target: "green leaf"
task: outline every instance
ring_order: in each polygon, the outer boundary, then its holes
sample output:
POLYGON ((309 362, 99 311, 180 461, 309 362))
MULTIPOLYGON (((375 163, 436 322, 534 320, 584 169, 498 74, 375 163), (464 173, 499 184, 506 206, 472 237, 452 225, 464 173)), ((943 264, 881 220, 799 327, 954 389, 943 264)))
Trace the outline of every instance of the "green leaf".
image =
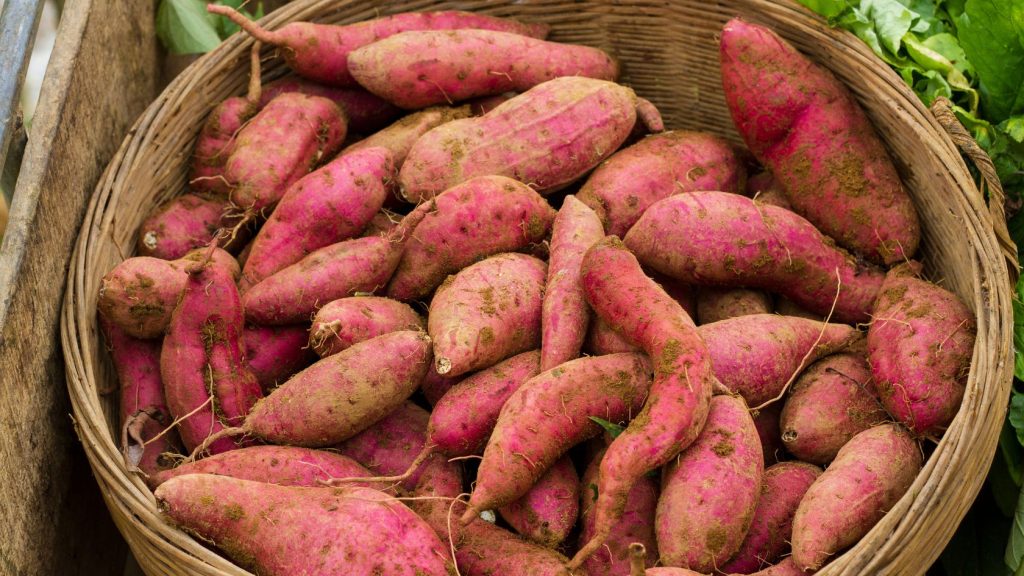
MULTIPOLYGON (((248 0, 219 0, 213 3, 219 5, 228 6, 234 9, 250 20, 255 20, 263 17, 263 9, 262 2, 256 2, 256 14, 254 14, 242 8, 252 3, 248 0)), ((220 38, 225 39, 241 30, 240 26, 233 21, 226 17, 211 14, 215 19, 215 25, 220 38)))
POLYGON ((1024 53, 1024 4, 1017 0, 967 0, 964 13, 958 20, 958 26, 960 43, 977 72, 980 83, 983 104, 990 121, 999 122, 1013 115, 1024 113, 1024 53))
MULTIPOLYGON (((1019 438, 1020 431, 1008 419, 1002 425, 999 440, 999 456, 993 462, 999 461, 999 466, 993 465, 993 475, 1003 471, 1013 484, 1013 490, 1017 492, 1024 482, 1024 450, 1019 438)), ((1016 496, 1014 494, 1013 502, 1007 506, 999 505, 1007 517, 1012 516, 1016 496)))
POLYGON ((595 416, 592 416, 588 418, 603 428, 613 439, 619 436, 626 427, 619 425, 595 416))
POLYGON ((1000 124, 998 128, 1014 141, 1018 143, 1024 142, 1024 115, 1012 117, 1000 124))
POLYGON ((201 0, 161 0, 156 16, 156 29, 158 37, 167 49, 174 54, 184 54, 205 53, 216 47, 221 42, 215 27, 207 17, 206 3, 201 0))
POLYGON ((1021 559, 1024 559, 1024 492, 1022 492, 1022 496, 1018 498, 1016 509, 1011 527, 1009 539, 1008 539, 1004 556, 1004 562, 1016 575, 1024 566, 1021 559))
POLYGON ((861 0, 860 8, 869 20, 873 22, 876 32, 881 43, 894 55, 899 54, 903 37, 908 33, 918 16, 897 0, 861 0))
POLYGON ((849 8, 849 3, 845 0, 799 0, 799 2, 813 11, 829 19, 835 18, 849 8))

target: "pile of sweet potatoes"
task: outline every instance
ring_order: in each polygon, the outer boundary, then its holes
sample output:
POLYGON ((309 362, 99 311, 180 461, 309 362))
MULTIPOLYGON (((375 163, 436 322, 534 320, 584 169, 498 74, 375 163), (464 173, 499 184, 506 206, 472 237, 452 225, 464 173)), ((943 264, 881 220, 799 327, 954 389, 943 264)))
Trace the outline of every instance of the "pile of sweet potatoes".
POLYGON ((145 478, 167 520, 258 574, 482 575, 809 574, 855 544, 909 490, 922 466, 922 441, 937 441, 959 411, 974 348, 974 315, 955 294, 921 277, 918 215, 877 133, 846 87, 771 31, 735 18, 721 33, 721 66, 726 100, 749 153, 713 134, 665 129, 656 107, 620 83, 613 55, 594 48, 546 42, 547 27, 456 11, 394 15, 347 27, 297 23, 270 32, 241 19, 246 32, 278 48, 298 76, 218 106, 197 139, 187 191, 152 214, 139 231, 140 256, 127 259, 104 276, 97 308, 121 385, 122 444, 127 468, 145 478))

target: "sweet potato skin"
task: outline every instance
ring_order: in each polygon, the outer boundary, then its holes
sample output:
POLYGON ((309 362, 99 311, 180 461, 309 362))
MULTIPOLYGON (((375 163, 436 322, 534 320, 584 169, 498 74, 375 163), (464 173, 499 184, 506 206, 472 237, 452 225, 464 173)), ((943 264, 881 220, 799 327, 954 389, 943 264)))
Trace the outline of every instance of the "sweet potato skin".
POLYGON ((499 509, 499 514, 515 531, 529 540, 549 548, 555 548, 564 541, 574 526, 579 512, 580 480, 571 459, 566 455, 559 460, 541 476, 530 490, 520 498, 499 509))
POLYGON ((243 97, 230 97, 216 106, 204 122, 196 141, 188 176, 189 185, 193 190, 227 197, 231 188, 223 175, 225 164, 235 148, 237 134, 244 124, 257 114, 262 106, 243 97))
POLYGON ((658 502, 655 526, 661 561, 665 566, 677 566, 707 573, 722 565, 738 551, 751 524, 760 495, 764 467, 762 450, 754 424, 742 398, 720 395, 712 399, 706 425, 697 438, 666 470, 663 476, 661 495, 658 502))
POLYGON ((640 348, 630 343, 599 317, 595 315, 590 323, 584 349, 592 355, 601 355, 617 353, 626 353, 641 352, 640 348))
POLYGON ((578 76, 613 81, 618 77, 618 64, 602 50, 587 46, 550 42, 518 34, 489 30, 462 29, 441 31, 411 31, 397 34, 357 49, 349 54, 349 70, 358 83, 374 94, 406 110, 418 110, 429 106, 510 92, 524 92, 541 83, 561 76, 578 76))
POLYGON ((914 205, 903 187, 893 163, 870 121, 848 90, 831 72, 809 60, 771 30, 736 18, 726 24, 720 38, 723 87, 732 118, 752 153, 776 176, 795 210, 841 245, 878 263, 891 264, 914 256, 920 239, 920 226, 914 205))
POLYGON ((281 93, 296 92, 310 96, 319 96, 332 100, 344 111, 347 118, 349 130, 357 134, 369 134, 382 129, 401 114, 401 110, 388 102, 358 87, 340 88, 317 83, 294 76, 286 76, 262 86, 260 104, 261 108, 281 93))
POLYGON ((446 393, 457 384, 462 381, 463 377, 457 377, 449 378, 442 376, 437 373, 435 365, 432 363, 427 373, 424 377, 420 384, 420 390, 427 401, 431 406, 436 406, 446 393))
POLYGON ((792 211, 793 209, 784 191, 778 182, 770 172, 762 172, 749 178, 746 185, 746 195, 762 203, 779 207, 792 211))
MULTIPOLYGON (((139 255, 171 260, 179 259, 192 250, 209 244, 221 228, 230 228, 234 222, 232 218, 226 217, 229 206, 223 199, 215 199, 193 194, 184 194, 163 204, 153 211, 141 226, 136 246, 139 255)), ((242 228, 234 240, 226 241, 221 245, 228 249, 235 250, 248 239, 248 230, 242 228)))
POLYGON ((644 265, 686 283, 760 288, 781 294, 813 312, 827 314, 835 301, 833 319, 843 322, 868 322, 884 276, 879 270, 863 267, 849 254, 835 247, 808 221, 789 211, 769 205, 762 205, 740 195, 715 192, 694 192, 669 197, 651 206, 625 236, 625 243, 644 265))
POLYGON ((736 317, 755 314, 770 314, 773 310, 771 296, 762 291, 742 288, 725 289, 710 287, 703 287, 698 291, 697 306, 697 320, 700 325, 708 324, 736 317))
POLYGON ((765 407, 755 410, 751 414, 757 429, 763 452, 765 465, 769 466, 786 459, 786 452, 780 429, 780 416, 784 405, 780 402, 776 402, 765 407))
POLYGON ((408 305, 388 298, 369 296, 361 296, 334 300, 318 310, 309 333, 309 344, 320 357, 326 357, 339 352, 359 342, 390 332, 402 330, 426 330, 425 321, 417 312, 408 305))
POLYGON ((433 345, 437 373, 449 377, 456 376, 489 366, 512 355, 539 347, 542 299, 547 265, 535 257, 519 254, 501 254, 486 259, 465 269, 453 276, 438 289, 431 302, 427 323, 433 345))
POLYGON ((746 172, 727 141, 710 134, 686 131, 671 131, 646 137, 637 143, 614 154, 594 171, 578 193, 579 200, 591 207, 599 215, 607 234, 622 237, 650 205, 670 195, 685 192, 712 190, 735 193, 743 190, 746 172))
POLYGON ((481 175, 503 175, 528 184, 544 196, 564 187, 614 152, 630 133, 636 120, 636 95, 631 89, 606 81, 577 77, 561 77, 541 84, 505 102, 481 117, 458 120, 444 124, 428 132, 415 143, 399 173, 400 191, 407 201, 418 202, 433 197, 458 183, 481 175))
POLYGON ((405 116, 392 124, 343 149, 341 154, 347 154, 363 149, 377 146, 385 148, 391 152, 396 169, 400 169, 413 145, 423 134, 436 127, 447 122, 471 116, 473 112, 468 105, 457 107, 449 107, 441 106, 433 107, 405 116))
POLYGON ((793 521, 792 556, 797 566, 804 570, 815 570, 834 555, 856 542, 876 524, 908 490, 922 467, 922 454, 919 446, 905 429, 895 424, 883 424, 859 433, 844 446, 829 467, 811 486, 800 503, 793 521))
POLYGON ((308 339, 307 330, 303 325, 273 327, 265 326, 247 325, 244 329, 243 337, 246 359, 250 368, 255 375, 264 393, 268 393, 296 373, 310 365, 316 357, 307 346, 308 339))
MULTIPOLYGON (((427 432, 430 413, 411 402, 405 401, 383 418, 358 434, 338 444, 335 448, 342 454, 359 462, 374 472, 375 476, 391 476, 401 474, 407 470, 423 449, 427 439, 427 432)), ((407 490, 414 489, 427 465, 425 461, 413 473, 410 477, 402 481, 401 487, 407 490)))
POLYGON ((901 265, 887 273, 874 313, 874 321, 868 329, 868 358, 882 404, 888 412, 918 435, 940 435, 958 413, 965 390, 976 337, 975 316, 956 295, 936 285, 913 276, 907 265, 901 265))

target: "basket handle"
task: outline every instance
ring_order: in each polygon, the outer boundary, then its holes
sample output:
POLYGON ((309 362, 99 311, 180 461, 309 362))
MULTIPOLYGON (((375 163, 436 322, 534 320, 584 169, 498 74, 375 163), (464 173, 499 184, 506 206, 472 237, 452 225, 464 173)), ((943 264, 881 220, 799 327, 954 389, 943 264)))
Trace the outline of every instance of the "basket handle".
POLYGON ((962 153, 968 157, 982 175, 982 186, 977 188, 984 203, 984 190, 987 186, 989 194, 988 207, 994 230, 1009 271, 1011 280, 1015 286, 1020 272, 1020 267, 1017 254, 1017 248, 1010 235, 1006 224, 1005 195, 992 160, 987 154, 975 141, 953 112, 950 101, 945 97, 940 96, 936 98, 930 108, 931 112, 962 153))

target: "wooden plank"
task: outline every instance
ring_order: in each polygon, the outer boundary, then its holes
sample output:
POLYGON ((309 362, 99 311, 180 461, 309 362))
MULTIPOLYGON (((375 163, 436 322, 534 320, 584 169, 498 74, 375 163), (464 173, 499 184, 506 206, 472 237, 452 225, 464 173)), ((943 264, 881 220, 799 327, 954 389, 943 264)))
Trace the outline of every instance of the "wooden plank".
MULTIPOLYGON (((8 150, 16 131, 21 123, 19 111, 19 99, 33 46, 43 5, 43 0, 7 0, 0 10, 0 37, 4 40, 0 47, 0 69, 6 72, 0 76, 0 171, 4 168, 7 162, 20 162, 20 158, 8 158, 8 150)), ((8 201, 13 190, 5 187, 3 191, 8 201)))
POLYGON ((58 336, 58 324, 68 260, 87 202, 101 173, 135 119, 157 94, 162 55, 153 30, 155 2, 123 2, 119 0, 78 0, 66 4, 16 188, 7 233, 0 248, 0 374, 4 375, 0 396, 0 499, 0 574, 31 575, 122 574, 127 549, 110 520, 73 429, 58 336))

